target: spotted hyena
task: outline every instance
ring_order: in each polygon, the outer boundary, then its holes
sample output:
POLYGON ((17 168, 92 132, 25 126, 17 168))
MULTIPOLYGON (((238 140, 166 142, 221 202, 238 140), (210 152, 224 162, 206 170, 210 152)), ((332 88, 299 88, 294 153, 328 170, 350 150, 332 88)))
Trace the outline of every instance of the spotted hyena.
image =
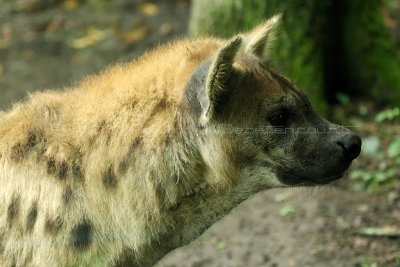
POLYGON ((274 187, 325 184, 340 177, 360 151, 361 142, 358 136, 317 116, 304 94, 289 80, 271 68, 264 58, 280 17, 276 16, 249 32, 226 40, 211 38, 177 41, 158 48, 129 63, 120 63, 95 76, 89 77, 76 86, 60 92, 49 91, 31 95, 27 101, 16 105, 9 112, 0 114, 0 266, 151 266, 170 250, 188 243, 241 202, 258 191, 274 187))

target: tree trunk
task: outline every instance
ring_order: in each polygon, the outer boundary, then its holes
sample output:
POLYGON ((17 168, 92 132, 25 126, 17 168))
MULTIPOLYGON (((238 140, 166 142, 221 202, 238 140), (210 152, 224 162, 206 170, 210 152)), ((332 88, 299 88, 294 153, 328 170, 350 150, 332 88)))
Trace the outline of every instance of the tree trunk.
POLYGON ((348 94, 371 96, 378 100, 400 106, 400 58, 395 46, 394 40, 392 40, 388 30, 384 23, 381 10, 383 5, 381 0, 341 0, 347 3, 343 24, 344 46, 345 48, 343 58, 345 68, 342 70, 349 76, 346 82, 348 94))
POLYGON ((400 63, 395 48, 380 14, 381 0, 365 1, 361 0, 214 0, 193 0, 192 13, 189 29, 191 35, 209 34, 224 37, 230 36, 235 33, 247 30, 274 14, 283 12, 283 22, 275 45, 271 54, 272 64, 293 80, 301 89, 305 91, 316 108, 323 113, 327 110, 327 102, 331 103, 336 101, 336 96, 338 92, 354 96, 373 97, 380 102, 400 105, 400 63))

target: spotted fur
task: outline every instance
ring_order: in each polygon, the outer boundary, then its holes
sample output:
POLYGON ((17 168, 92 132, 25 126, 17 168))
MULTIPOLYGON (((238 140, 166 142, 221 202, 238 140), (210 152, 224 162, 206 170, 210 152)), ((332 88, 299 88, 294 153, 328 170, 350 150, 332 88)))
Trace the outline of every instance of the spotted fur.
POLYGON ((7 209, 7 220, 10 228, 11 227, 12 227, 14 223, 18 218, 20 210, 20 197, 14 195, 11 199, 11 201, 7 209))
POLYGON ((297 116, 302 120, 301 114, 309 114, 311 109, 305 97, 293 84, 272 69, 261 55, 265 55, 280 17, 274 17, 250 32, 225 40, 209 37, 171 42, 154 50, 131 62, 116 64, 100 74, 88 77, 73 87, 63 91, 50 91, 32 94, 25 102, 16 104, 9 112, 0 114, 0 204, 0 251, 0 266, 143 266, 151 266, 171 250, 190 242, 238 204, 257 192, 272 187, 287 186, 279 176, 278 167, 285 166, 299 167, 293 152, 289 157, 281 147, 294 147, 290 140, 301 140, 296 137, 289 139, 255 130, 266 125, 266 116, 274 112, 272 108, 285 106, 295 108, 297 116))
POLYGON ((38 209, 37 204, 35 201, 30 208, 28 213, 26 223, 26 227, 28 231, 31 231, 34 226, 35 225, 38 213, 38 209))

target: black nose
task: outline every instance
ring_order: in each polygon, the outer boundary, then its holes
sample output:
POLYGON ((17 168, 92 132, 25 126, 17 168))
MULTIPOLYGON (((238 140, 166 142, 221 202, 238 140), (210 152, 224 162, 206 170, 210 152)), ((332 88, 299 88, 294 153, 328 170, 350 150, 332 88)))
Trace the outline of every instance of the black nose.
POLYGON ((361 146, 362 142, 360 137, 358 135, 352 134, 346 134, 345 136, 340 139, 337 143, 339 145, 344 149, 345 154, 348 158, 352 160, 358 157, 361 151, 361 146))

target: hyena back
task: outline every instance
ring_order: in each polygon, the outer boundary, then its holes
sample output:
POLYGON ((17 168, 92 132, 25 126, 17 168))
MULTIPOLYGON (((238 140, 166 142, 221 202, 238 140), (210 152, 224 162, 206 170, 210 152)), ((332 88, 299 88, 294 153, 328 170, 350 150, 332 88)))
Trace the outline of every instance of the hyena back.
POLYGON ((31 95, 26 102, 15 105, 11 111, 0 114, 0 266, 151 266, 170 250, 188 243, 242 201, 259 191, 273 187, 324 184, 340 177, 360 151, 361 140, 349 131, 323 120, 316 115, 306 97, 287 79, 272 69, 264 58, 280 17, 275 16, 250 32, 227 40, 204 38, 177 41, 161 47, 130 63, 121 63, 96 76, 89 77, 74 87, 60 92, 49 91, 31 95))

